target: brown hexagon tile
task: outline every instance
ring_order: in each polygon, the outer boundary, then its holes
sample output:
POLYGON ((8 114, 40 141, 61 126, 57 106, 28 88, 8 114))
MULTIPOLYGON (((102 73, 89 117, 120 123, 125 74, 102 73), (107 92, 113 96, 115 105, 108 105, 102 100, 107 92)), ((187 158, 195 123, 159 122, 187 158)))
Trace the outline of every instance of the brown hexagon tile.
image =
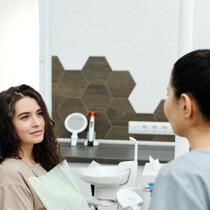
POLYGON ((129 136, 130 136, 128 133, 128 126, 112 126, 110 130, 106 136, 105 138, 107 139, 120 140, 129 140, 129 136))
POLYGON ((81 71, 65 71, 61 78, 60 79, 58 83, 59 86, 61 90, 65 97, 69 98, 72 97, 81 97, 83 94, 88 85, 86 80, 83 75, 81 71))
POLYGON ((58 110, 59 115, 60 115, 62 120, 64 121, 67 116, 72 113, 77 112, 84 114, 86 117, 87 113, 87 110, 83 103, 81 99, 77 98, 66 98, 61 105, 58 110))
POLYGON ((90 85, 91 84, 104 84, 112 70, 111 69, 105 57, 89 57, 88 61, 87 61, 82 70, 86 78, 90 85))
POLYGON ((52 114, 52 118, 55 123, 54 131, 56 136, 56 137, 61 138, 61 137, 63 138, 68 137, 68 131, 65 131, 64 129, 64 125, 63 121, 60 117, 57 111, 53 111, 52 114))
POLYGON ((55 83, 59 80, 61 76, 64 72, 64 69, 58 57, 56 56, 52 56, 52 82, 55 83))
MULTIPOLYGON (((109 130, 111 125, 110 124, 109 120, 108 120, 106 115, 102 112, 97 112, 97 116, 95 118, 95 124, 96 138, 99 139, 104 139, 105 137, 105 136, 109 130)), ((90 118, 88 116, 88 122, 90 118)))
POLYGON ((153 114, 148 114, 142 113, 144 114, 136 114, 134 120, 135 121, 156 121, 156 120, 153 114))
POLYGON ((164 104, 165 100, 162 100, 159 104, 154 112, 154 116, 157 121, 167 122, 168 121, 164 113, 164 104))
MULTIPOLYGON (((84 131, 80 133, 78 133, 78 138, 80 138, 80 139, 87 139, 87 129, 84 131)), ((88 127, 87 127, 88 128, 88 127)))
MULTIPOLYGON (((164 100, 161 101, 153 114, 135 113, 132 106, 129 101, 128 98, 135 85, 135 83, 132 77, 128 71, 112 71, 105 57, 90 57, 81 71, 65 71, 57 56, 52 56, 52 87, 53 119, 56 123, 55 130, 57 137, 64 138, 70 138, 71 134, 65 129, 64 124, 65 117, 71 113, 76 112, 84 113, 89 122, 88 111, 94 109, 98 114, 95 120, 96 124, 95 123, 96 137, 98 139, 115 139, 128 140, 130 135, 138 140, 159 141, 174 141, 174 136, 153 135, 133 134, 128 134, 128 121, 132 120, 141 121, 167 121, 163 111, 164 100)), ((82 133, 78 134, 79 138, 87 138, 88 127, 82 133)))
POLYGON ((137 140, 148 141, 162 141, 173 142, 175 140, 175 136, 171 135, 158 135, 142 134, 131 134, 129 135, 133 137, 137 140))
POLYGON ((60 137, 57 138, 69 138, 69 140, 72 134, 66 130, 64 125, 63 125, 60 130, 59 133, 60 133, 60 137))
POLYGON ((53 110, 57 110, 61 103, 63 102, 64 98, 64 97, 60 89, 57 84, 53 84, 52 87, 52 108, 53 110))
POLYGON ((154 141, 164 141, 171 142, 175 141, 175 136, 173 135, 154 135, 152 139, 154 141))
POLYGON ((111 100, 111 97, 109 93, 104 85, 89 85, 84 94, 82 98, 82 99, 84 103, 87 107, 89 110, 89 111, 93 110, 98 111, 104 111, 107 107, 111 100))
POLYGON ((133 137, 137 140, 142 140, 145 141, 143 140, 148 141, 152 141, 153 139, 153 135, 147 134, 132 134, 132 138, 133 137))
POLYGON ((113 71, 110 75, 106 82, 106 86, 107 88, 110 92, 113 98, 128 98, 128 97, 135 86, 135 83, 132 77, 128 71, 113 71))
POLYGON ((128 125, 128 121, 133 120, 135 116, 135 113, 133 108, 128 100, 129 99, 113 99, 106 111, 106 115, 107 115, 112 124, 112 125, 119 126, 126 126, 128 125))

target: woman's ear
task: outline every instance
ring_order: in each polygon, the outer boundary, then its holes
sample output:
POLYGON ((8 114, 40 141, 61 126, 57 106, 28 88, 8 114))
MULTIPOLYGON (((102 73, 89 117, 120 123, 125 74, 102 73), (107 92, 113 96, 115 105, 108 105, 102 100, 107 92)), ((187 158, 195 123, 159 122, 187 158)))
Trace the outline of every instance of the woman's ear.
POLYGON ((193 114, 194 107, 193 107, 194 105, 192 99, 188 94, 184 93, 182 95, 181 93, 180 101, 183 106, 183 110, 184 118, 191 118, 193 114))

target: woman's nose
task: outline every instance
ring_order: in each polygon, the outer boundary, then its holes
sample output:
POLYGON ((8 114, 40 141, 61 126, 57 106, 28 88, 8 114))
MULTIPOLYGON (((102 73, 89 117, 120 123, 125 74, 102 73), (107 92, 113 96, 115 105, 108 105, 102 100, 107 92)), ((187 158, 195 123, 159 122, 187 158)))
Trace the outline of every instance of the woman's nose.
POLYGON ((40 122, 38 118, 36 117, 33 118, 32 126, 35 126, 33 127, 38 126, 40 125, 40 122))

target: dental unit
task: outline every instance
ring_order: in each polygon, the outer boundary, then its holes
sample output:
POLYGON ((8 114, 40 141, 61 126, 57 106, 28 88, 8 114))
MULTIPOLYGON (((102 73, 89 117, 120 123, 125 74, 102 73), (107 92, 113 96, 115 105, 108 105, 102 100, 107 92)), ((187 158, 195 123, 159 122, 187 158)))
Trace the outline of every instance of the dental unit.
POLYGON ((89 204, 100 206, 107 206, 112 205, 117 201, 121 206, 125 206, 134 205, 136 199, 137 201, 136 205, 138 206, 142 203, 142 199, 136 195, 135 195, 135 199, 132 200, 132 204, 126 203, 123 201, 125 200, 120 197, 127 196, 123 193, 118 194, 118 200, 117 197, 117 193, 122 189, 128 189, 133 192, 130 196, 129 191, 125 191, 128 193, 127 197, 133 197, 133 194, 136 194, 135 192, 137 185, 137 181, 138 159, 138 142, 134 138, 130 137, 130 141, 134 142, 135 147, 134 152, 134 161, 125 161, 121 162, 116 166, 103 166, 93 161, 87 168, 79 168, 74 171, 79 178, 88 183, 95 186, 94 197, 88 200, 89 204))
POLYGON ((143 200, 142 199, 138 194, 133 191, 129 189, 123 188, 124 189, 120 189, 117 193, 117 202, 119 205, 121 209, 126 210, 130 209, 133 210, 138 210, 141 205, 143 204, 143 200))

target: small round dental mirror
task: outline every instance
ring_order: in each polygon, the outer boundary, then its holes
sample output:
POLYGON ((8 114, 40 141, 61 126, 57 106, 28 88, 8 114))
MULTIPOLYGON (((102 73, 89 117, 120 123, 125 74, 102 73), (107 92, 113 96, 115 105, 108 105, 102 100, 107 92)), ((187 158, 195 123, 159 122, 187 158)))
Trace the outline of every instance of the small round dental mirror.
POLYGON ((65 118, 64 125, 67 130, 72 133, 71 140, 71 144, 72 146, 76 146, 78 138, 78 133, 84 131, 87 126, 87 120, 86 116, 80 113, 75 112, 70 114, 65 118))

